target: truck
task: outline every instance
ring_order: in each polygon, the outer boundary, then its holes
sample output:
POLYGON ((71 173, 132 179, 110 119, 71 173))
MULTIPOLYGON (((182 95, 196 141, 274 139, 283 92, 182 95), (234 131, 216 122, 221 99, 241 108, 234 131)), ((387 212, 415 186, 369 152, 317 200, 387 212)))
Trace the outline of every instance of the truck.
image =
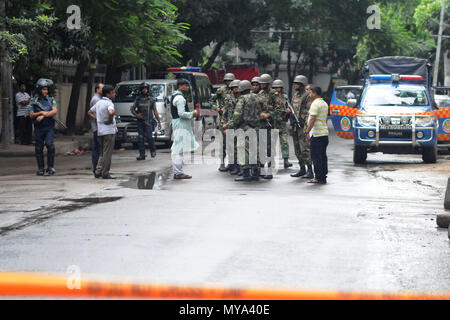
POLYGON ((330 114, 336 134, 342 139, 350 139, 354 140, 353 160, 355 164, 362 164, 366 162, 368 153, 379 152, 386 154, 421 154, 424 163, 436 163, 437 159, 438 143, 443 145, 450 140, 450 106, 439 109, 434 101, 431 85, 431 65, 427 60, 411 57, 401 57, 395 56, 378 58, 367 61, 364 67, 364 79, 363 86, 337 87, 332 97, 330 105, 330 114))

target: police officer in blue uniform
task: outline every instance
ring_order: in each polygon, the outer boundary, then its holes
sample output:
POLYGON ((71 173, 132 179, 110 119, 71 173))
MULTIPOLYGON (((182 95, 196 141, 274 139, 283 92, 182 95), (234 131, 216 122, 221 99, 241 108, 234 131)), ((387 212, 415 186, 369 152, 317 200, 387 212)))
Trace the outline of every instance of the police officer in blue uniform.
POLYGON ((150 93, 150 84, 147 82, 143 82, 139 87, 140 94, 137 97, 134 104, 131 108, 131 112, 137 119, 139 137, 138 138, 140 156, 136 158, 138 161, 146 159, 145 148, 145 141, 148 141, 152 158, 156 157, 156 149, 153 137, 153 131, 155 130, 156 122, 157 121, 159 130, 161 130, 161 124, 158 112, 155 106, 155 103, 150 93))
POLYGON ((55 128, 55 123, 54 116, 58 113, 56 102, 53 98, 49 96, 49 90, 53 83, 50 79, 39 79, 36 85, 36 95, 31 99, 29 113, 34 125, 35 133, 35 151, 38 168, 37 175, 40 176, 44 176, 44 144, 47 149, 47 168, 46 172, 50 175, 54 175, 56 172, 54 168, 55 150, 54 140, 55 128))

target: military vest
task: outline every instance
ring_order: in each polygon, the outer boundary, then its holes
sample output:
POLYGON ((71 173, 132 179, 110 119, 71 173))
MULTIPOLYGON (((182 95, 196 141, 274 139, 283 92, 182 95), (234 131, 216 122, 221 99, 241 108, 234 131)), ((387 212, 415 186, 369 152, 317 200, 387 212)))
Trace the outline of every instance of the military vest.
MULTIPOLYGON (((171 111, 172 119, 179 119, 180 117, 178 113, 178 111, 177 107, 173 105, 174 99, 178 96, 183 96, 182 94, 178 93, 177 93, 172 96, 170 106, 171 104, 171 111)), ((185 111, 188 112, 190 112, 187 102, 185 106, 185 111)))

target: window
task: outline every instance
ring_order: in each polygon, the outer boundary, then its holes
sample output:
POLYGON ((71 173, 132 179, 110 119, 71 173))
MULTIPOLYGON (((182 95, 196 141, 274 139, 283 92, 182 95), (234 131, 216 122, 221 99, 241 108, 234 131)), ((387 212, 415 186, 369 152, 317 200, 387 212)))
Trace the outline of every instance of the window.
POLYGON ((372 106, 429 106, 429 103, 426 91, 423 87, 402 86, 396 87, 378 86, 374 86, 368 88, 364 98, 364 105, 367 106, 371 105, 372 106))

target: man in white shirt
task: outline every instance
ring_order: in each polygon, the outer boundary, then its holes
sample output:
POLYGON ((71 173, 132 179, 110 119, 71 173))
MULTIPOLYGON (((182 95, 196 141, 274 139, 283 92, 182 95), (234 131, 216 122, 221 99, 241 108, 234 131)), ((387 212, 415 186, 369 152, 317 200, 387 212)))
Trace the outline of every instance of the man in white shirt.
POLYGON ((23 82, 20 86, 20 91, 16 94, 15 99, 17 107, 17 114, 19 125, 20 143, 23 145, 30 145, 32 142, 32 121, 29 115, 29 110, 31 98, 29 94, 26 91, 26 86, 23 82))
MULTIPOLYGON (((101 152, 101 146, 99 142, 98 135, 98 131, 97 124, 96 120, 92 119, 91 118, 90 124, 91 122, 91 127, 93 132, 92 155, 93 172, 95 173, 100 156, 101 152)), ((90 104, 90 108, 91 108, 98 102, 102 99, 102 93, 104 86, 104 84, 100 83, 95 86, 95 94, 92 98, 90 104)))
POLYGON ((328 114, 328 105, 321 97, 322 91, 320 87, 311 88, 310 96, 313 101, 309 113, 309 117, 308 126, 305 133, 310 142, 311 156, 314 166, 315 178, 308 182, 310 183, 319 184, 326 184, 327 182, 328 167, 327 148, 329 141, 329 133, 327 124, 328 114))
POLYGON ((115 88, 109 85, 105 85, 102 91, 104 97, 92 107, 88 112, 91 117, 97 121, 98 135, 102 149, 95 174, 95 178, 112 179, 116 179, 116 177, 110 175, 111 162, 113 150, 114 150, 115 136, 117 132, 117 128, 114 116, 115 112, 114 104, 112 101, 115 97, 115 88))

